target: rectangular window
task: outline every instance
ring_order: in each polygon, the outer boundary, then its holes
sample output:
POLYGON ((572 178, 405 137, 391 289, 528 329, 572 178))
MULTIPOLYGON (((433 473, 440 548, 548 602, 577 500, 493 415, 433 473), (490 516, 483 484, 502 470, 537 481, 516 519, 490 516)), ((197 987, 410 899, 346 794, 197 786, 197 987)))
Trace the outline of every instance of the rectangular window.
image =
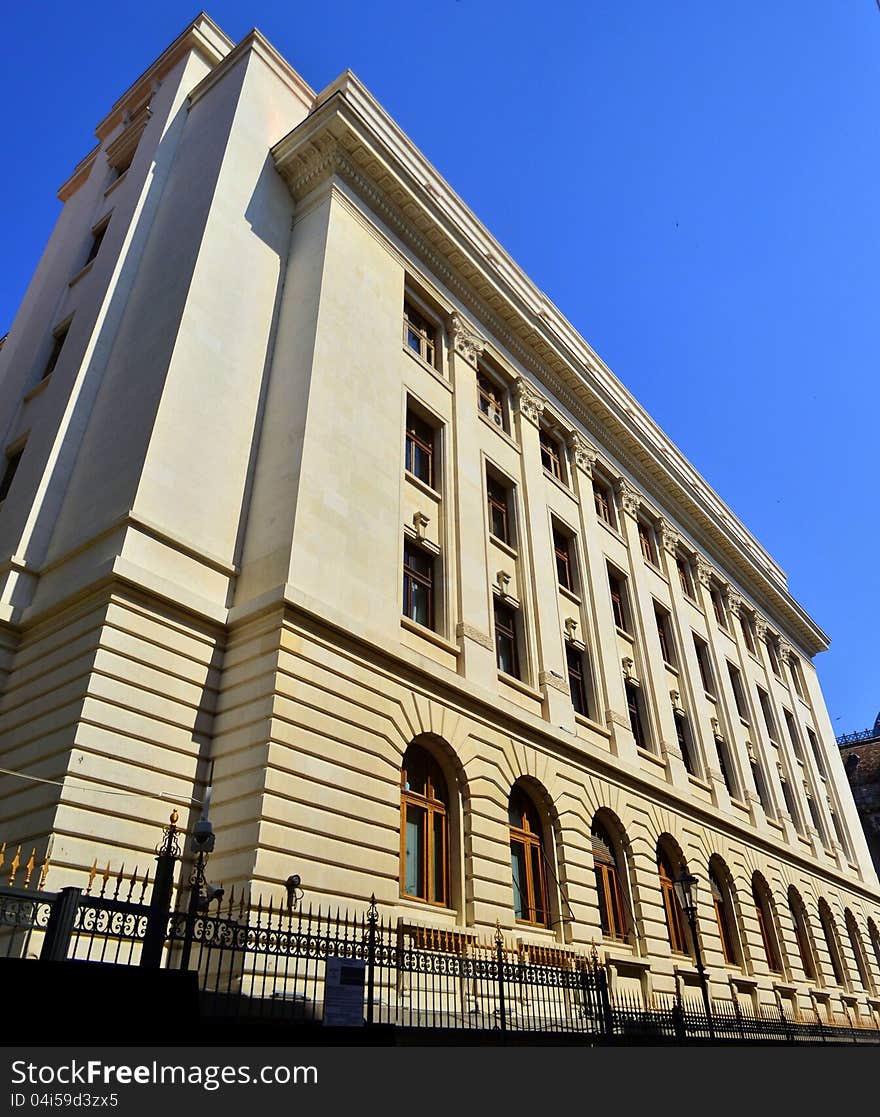
POLYGON ((807 727, 806 731, 818 772, 824 777, 828 777, 822 753, 817 736, 811 728, 807 727))
POLYGON ((404 544, 403 587, 403 615, 429 629, 434 629, 434 559, 430 554, 407 539, 404 544))
POLYGON ((92 231, 92 240, 87 258, 84 266, 92 262, 97 256, 109 224, 109 218, 97 229, 92 231))
POLYGON ((717 624, 722 628, 728 630, 728 625, 727 616, 722 593, 718 585, 712 584, 710 588, 710 594, 714 613, 717 624))
POLYGON ((629 610, 626 595, 625 579, 608 568, 609 587, 614 621, 617 628, 625 632, 630 633, 629 620, 629 610))
POLYGON ((5 499, 9 491, 20 463, 24 447, 12 453, 6 455, 5 466, 2 478, 0 478, 0 503, 5 499))
POLYGON ((736 798, 736 790, 732 775, 731 767, 727 753, 727 749, 726 742, 716 735, 715 740, 717 756, 722 778, 729 795, 736 798))
POLYGON ((407 471, 430 487, 435 489, 435 448, 436 432, 432 426, 418 416, 412 409, 408 407, 406 417, 405 467, 407 471))
POLYGON ((491 474, 487 474, 487 496, 490 534, 495 538, 512 547, 514 541, 510 508, 510 490, 499 480, 491 474))
POLYGON ((708 646, 701 638, 694 634, 693 639, 701 681, 705 692, 715 698, 716 693, 708 646))
POLYGON ((649 741, 646 731, 642 707, 642 701, 639 687, 631 681, 627 680, 625 684, 626 697, 631 727, 637 747, 647 751, 649 747, 649 741))
POLYGON ((642 519, 639 519, 637 525, 639 542, 642 555, 645 561, 654 566, 657 566, 657 557, 655 535, 653 527, 642 519))
POLYGON ((573 551, 573 539, 554 526, 552 532, 558 585, 573 593, 577 592, 577 580, 575 574, 575 561, 573 551))
POLYGON ((45 379, 51 374, 55 367, 59 358, 69 331, 70 324, 69 322, 53 332, 53 341, 51 350, 44 370, 41 379, 45 379))
POLYGON ((494 607, 494 614, 497 666, 499 671, 515 678, 520 678, 520 672, 518 650, 517 611, 496 599, 494 607))
POLYGON ((560 440, 547 430, 541 429, 539 433, 540 450, 542 465, 545 470, 558 480, 564 483, 565 479, 563 468, 564 454, 560 440))
POLYGON ((404 302, 404 336, 405 344, 423 360, 433 368, 437 369, 437 327, 425 317, 408 300, 404 302))
POLYGON ((764 720, 770 738, 774 741, 778 740, 776 729, 775 721, 770 700, 768 693, 759 686, 757 686, 757 691, 764 720))
POLYGON ((769 815, 771 813, 770 806, 770 802, 765 779, 763 773, 757 760, 751 760, 750 765, 757 794, 765 813, 769 815))
POLYGON ((772 671, 776 677, 781 678, 781 668, 777 649, 774 637, 773 638, 769 633, 765 639, 765 642, 772 671))
POLYGON ((808 796, 807 801, 813 826, 820 836, 823 846, 827 846, 827 835, 816 804, 813 798, 808 796))
POLYGON ((603 480, 594 476, 592 485, 596 512, 600 519, 613 528, 616 528, 616 524, 613 495, 610 486, 603 480))
POLYGON ((789 664, 795 691, 799 698, 805 700, 805 691, 803 677, 800 663, 793 653, 789 656, 789 664))
POLYGON ((481 368, 477 375, 478 397, 478 409, 488 420, 503 430, 508 431, 507 398, 507 393, 505 389, 497 380, 481 368))
POLYGON ((663 660, 667 665, 675 666, 676 662, 674 651, 674 643, 671 630, 670 614, 655 603, 654 609, 657 631, 663 660))
POLYGON ((736 706, 739 717, 747 724, 749 724, 749 711, 743 686, 741 673, 738 668, 728 661, 727 666, 736 706))
POLYGON ((572 705, 576 713, 586 717, 591 717, 589 698, 589 690, 586 672, 585 654, 569 644, 566 649, 567 668, 572 705))
POLYGON ((800 738, 798 734, 794 717, 790 711, 784 709, 783 711, 787 729, 796 758, 803 764, 804 760, 800 738))
POLYGON ((686 770, 691 775, 698 776, 698 771, 695 760, 693 743, 688 723, 684 714, 674 713, 676 736, 678 744, 686 770))
POLYGON ((692 600, 696 600, 694 583, 690 560, 682 554, 677 554, 675 560, 680 584, 685 596, 692 600))
POLYGON ((783 778, 781 782, 782 784, 783 796, 788 814, 789 814, 796 829, 799 834, 803 832, 803 825, 797 805, 796 805, 794 793, 789 782, 783 778))
POLYGON ((747 648, 751 653, 755 654, 755 643, 752 623, 751 619, 744 610, 740 610, 740 625, 747 648))

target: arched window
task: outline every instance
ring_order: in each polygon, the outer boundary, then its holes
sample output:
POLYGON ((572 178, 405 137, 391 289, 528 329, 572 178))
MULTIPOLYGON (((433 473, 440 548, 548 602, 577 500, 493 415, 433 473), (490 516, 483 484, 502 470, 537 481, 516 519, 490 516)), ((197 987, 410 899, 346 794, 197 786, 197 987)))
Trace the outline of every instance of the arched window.
POLYGON ((709 882, 724 960, 727 965, 741 965, 741 960, 735 914, 730 890, 727 884, 725 871, 719 861, 713 858, 709 865, 709 882))
POLYGON ((878 970, 880 970, 880 933, 873 919, 869 919, 868 924, 869 938, 870 938, 878 970))
POLYGON ((514 785, 509 801, 510 844, 514 908, 517 921, 547 927, 550 922, 543 841, 543 830, 537 809, 529 797, 519 785, 514 785))
POLYGON ((794 926, 799 955, 804 973, 807 979, 811 981, 817 981, 818 977, 805 906, 797 890, 792 885, 788 891, 788 900, 794 926))
POLYGON ((854 915, 850 909, 845 909, 845 924, 858 971, 862 987, 867 992, 873 992, 873 983, 869 973, 862 939, 854 915))
POLYGON ((448 796, 446 781, 435 759, 421 746, 412 743, 405 753, 401 769, 401 895, 446 907, 449 901, 448 796))
POLYGON ((670 946, 674 952, 686 954, 690 952, 690 940, 685 930, 685 918, 675 893, 674 882, 679 873, 684 871, 684 865, 675 866, 667 850, 662 845, 658 845, 657 861, 661 892, 670 946))
POLYGON ((772 912, 769 889, 766 883, 757 872, 753 877, 752 886, 752 891, 761 938, 769 970, 774 973, 782 973, 783 970, 775 923, 772 912))
POLYGON ((826 901, 822 899, 819 903, 819 917, 835 980, 839 986, 846 987, 847 983, 846 974, 837 939, 836 929, 831 911, 826 901))
POLYGON ((621 876, 624 866, 609 833, 600 821, 594 821, 591 833, 594 865, 601 927, 603 935, 610 938, 627 941, 629 936, 625 902, 621 876))

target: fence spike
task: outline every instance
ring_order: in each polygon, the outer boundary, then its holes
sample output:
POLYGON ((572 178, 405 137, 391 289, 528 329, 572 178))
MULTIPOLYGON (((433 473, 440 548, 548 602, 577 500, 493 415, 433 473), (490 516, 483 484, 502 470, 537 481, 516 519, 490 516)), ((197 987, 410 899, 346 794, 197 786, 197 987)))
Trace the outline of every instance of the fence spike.
POLYGON ((6 842, 4 841, 0 847, 0 871, 2 871, 2 867, 5 860, 6 842))
POLYGON ((141 886, 140 903, 144 903, 144 898, 150 879, 150 870, 148 868, 144 876, 143 881, 141 886))
POLYGON ((31 879, 36 862, 36 852, 35 847, 32 850, 26 865, 26 874, 23 887, 28 889, 31 879))
MULTIPOLYGON (((38 890, 43 890, 50 865, 50 851, 48 845, 43 860, 37 886, 38 890)), ((0 865, 2 865, 2 853, 0 853, 0 865)))
POLYGON ((95 858, 88 875, 88 881, 86 889, 86 894, 89 894, 93 885, 94 880, 97 874, 97 862, 95 858))
POLYGON ((21 848, 20 845, 16 848, 16 852, 11 863, 11 874, 9 880, 9 885, 14 886, 15 877, 17 873, 20 863, 20 854, 21 848))
POLYGON ((105 869, 102 874, 102 883, 100 895, 102 897, 104 896, 110 876, 110 863, 108 859, 105 869))

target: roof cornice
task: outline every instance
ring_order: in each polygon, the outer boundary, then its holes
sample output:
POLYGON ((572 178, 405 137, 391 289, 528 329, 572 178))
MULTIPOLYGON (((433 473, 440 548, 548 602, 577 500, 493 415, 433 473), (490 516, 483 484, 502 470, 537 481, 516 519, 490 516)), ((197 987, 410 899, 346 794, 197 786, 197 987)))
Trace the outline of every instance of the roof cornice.
POLYGON ((592 434, 613 453, 653 497, 673 511, 673 517, 740 583, 742 590, 771 615, 810 656, 828 647, 827 637, 788 592, 784 572, 547 297, 531 281, 351 72, 347 71, 318 95, 315 111, 271 149, 273 157, 294 198, 300 200, 335 173, 348 183, 509 349, 592 434))

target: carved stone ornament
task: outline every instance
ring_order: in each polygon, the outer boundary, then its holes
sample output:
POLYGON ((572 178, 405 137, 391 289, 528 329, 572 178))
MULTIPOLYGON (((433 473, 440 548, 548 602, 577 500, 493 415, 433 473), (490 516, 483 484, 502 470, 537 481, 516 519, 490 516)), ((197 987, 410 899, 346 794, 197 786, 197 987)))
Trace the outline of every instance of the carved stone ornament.
POLYGON ((748 757, 751 763, 757 763, 757 758, 753 743, 750 740, 746 740, 746 749, 748 757))
POLYGON ((661 519, 658 526, 661 540, 663 548, 672 555, 675 555, 680 544, 680 538, 679 534, 667 520, 661 519))
POLYGON ((636 516, 642 503, 640 494, 636 488, 629 482, 622 478, 618 481, 617 488, 621 504, 624 510, 632 516, 636 516))
POLYGON ((568 695, 571 691, 569 686, 562 677, 552 672, 540 672, 539 677, 539 685, 551 687, 564 694, 568 695))
POLYGON ((633 671, 634 665, 633 659, 629 657, 625 657, 621 660, 624 676, 626 679, 633 682, 637 681, 633 671))
POLYGON ((716 739, 723 740, 723 734, 721 730, 720 723, 718 718, 713 717, 711 720, 713 734, 716 739))
POLYGON ((727 603, 729 612, 734 616, 738 617, 739 616, 744 603, 742 598, 735 592, 731 590, 728 590, 727 595, 727 603))
POLYGON ((697 575, 701 584, 708 588, 711 586, 713 578, 713 569, 710 563, 700 555, 696 555, 696 565, 697 575))
POLYGON ((577 637, 578 619, 571 617, 567 617, 564 622, 566 637, 569 641, 574 641, 577 637))
POLYGON ((417 540, 423 540, 425 535, 425 530, 431 519, 421 511, 416 511, 413 516, 413 524, 417 540))
POLYGON ((762 642, 766 640, 768 629, 767 625, 763 618, 756 615, 754 619, 754 627, 757 638, 762 642))
POLYGON ((571 432, 568 436, 567 441, 571 454, 576 466, 589 476, 598 457, 597 451, 577 432, 571 432))
POLYGON ((783 661, 788 662, 794 658, 794 652, 792 646, 786 641, 784 639, 780 638, 778 645, 779 656, 783 661))
POLYGON ((538 424, 545 407, 545 402, 543 398, 524 377, 520 377, 517 381, 515 387, 515 397, 517 406, 521 414, 531 422, 538 424))
POLYGON ((676 690, 670 690, 670 699, 674 713, 683 715, 684 711, 680 697, 680 693, 676 690))
POLYGON ((477 360, 484 350, 487 342, 480 336, 460 314, 453 312, 449 320, 449 330, 452 337, 455 350, 471 364, 476 365, 477 360))
POLYGON ((495 650, 491 636, 474 626, 464 622, 460 622, 457 626, 456 631, 457 636, 466 638, 491 651, 495 650))
POLYGON ((508 589, 511 579, 511 575, 503 570, 498 570, 496 577, 496 583, 502 596, 508 596, 508 589))

